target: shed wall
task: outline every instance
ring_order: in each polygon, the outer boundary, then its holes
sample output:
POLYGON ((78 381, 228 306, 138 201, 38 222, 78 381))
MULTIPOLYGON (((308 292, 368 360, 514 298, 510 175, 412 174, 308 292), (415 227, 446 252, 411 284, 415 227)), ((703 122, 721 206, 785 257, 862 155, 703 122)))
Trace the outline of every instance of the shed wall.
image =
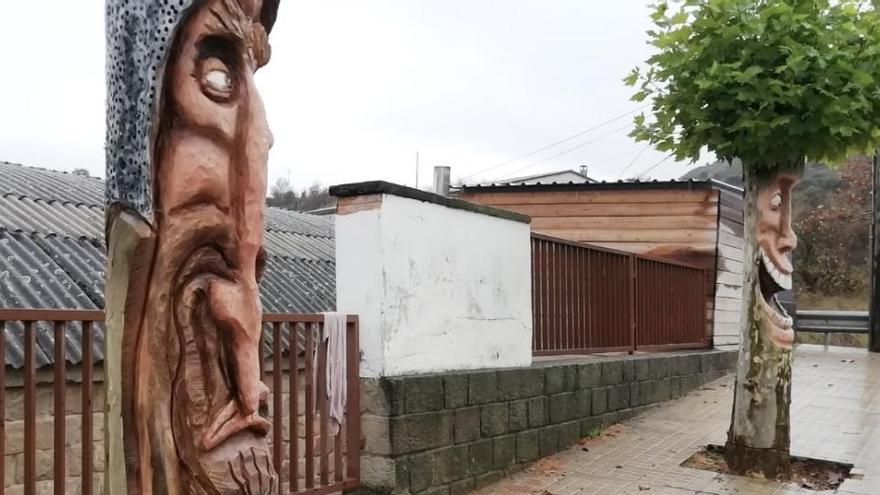
MULTIPOLYGON (((468 201, 511 210, 531 216, 533 232, 578 242, 684 262, 712 270, 719 265, 715 249, 719 244, 719 190, 713 188, 687 189, 658 189, 596 189, 512 191, 464 191, 459 197, 468 201)), ((708 282, 706 307, 708 324, 707 333, 712 334, 716 315, 716 279, 708 282)), ((738 243, 741 252, 741 213, 739 239, 727 239, 728 244, 738 243)), ((731 319, 731 314, 723 312, 719 316, 731 319)), ((732 324, 724 325, 724 331, 729 332, 732 324)), ((733 236, 735 229, 731 228, 728 236, 733 236)), ((731 276, 725 275, 724 281, 728 282, 731 276)), ((727 306, 730 301, 721 301, 727 306)), ((729 256, 736 255, 727 250, 729 256)))
POLYGON ((740 319, 742 310, 741 306, 743 286, 743 223, 743 200, 740 194, 721 189, 720 196, 717 267, 716 274, 714 325, 714 342, 717 347, 725 348, 738 346, 740 339, 740 319))

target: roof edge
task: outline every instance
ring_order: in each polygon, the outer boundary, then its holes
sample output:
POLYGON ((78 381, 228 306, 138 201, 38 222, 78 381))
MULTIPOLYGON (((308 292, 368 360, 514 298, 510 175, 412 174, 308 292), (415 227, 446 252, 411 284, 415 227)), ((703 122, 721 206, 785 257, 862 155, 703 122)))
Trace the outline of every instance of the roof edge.
POLYGON ((684 181, 672 181, 628 182, 622 181, 610 182, 577 183, 571 182, 567 183, 505 184, 479 185, 463 185, 458 189, 462 192, 510 192, 533 191, 560 191, 583 190, 650 190, 654 189, 671 190, 720 189, 722 184, 728 188, 735 187, 713 180, 697 181, 692 180, 684 181))
POLYGON ((478 204, 455 198, 447 197, 413 188, 384 181, 369 181, 365 182, 352 183, 330 186, 329 193, 338 198, 353 197, 374 194, 387 194, 439 205, 446 207, 499 218, 527 224, 531 222, 531 217, 523 214, 478 204))

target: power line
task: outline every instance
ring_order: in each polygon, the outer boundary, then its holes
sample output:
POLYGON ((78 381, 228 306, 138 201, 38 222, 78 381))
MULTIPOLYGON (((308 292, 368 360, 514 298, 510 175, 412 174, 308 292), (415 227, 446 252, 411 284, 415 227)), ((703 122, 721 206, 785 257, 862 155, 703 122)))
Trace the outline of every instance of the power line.
POLYGON ((632 126, 632 122, 613 130, 594 139, 590 140, 541 160, 531 163, 513 171, 499 178, 507 178, 533 166, 545 163, 558 157, 571 152, 582 148, 588 145, 615 134, 632 126))
POLYGON ((656 168, 660 165, 665 162, 675 154, 671 153, 644 171, 635 177, 635 179, 639 179, 656 168))
POLYGON ((531 156, 574 139, 581 136, 615 122, 621 119, 637 112, 649 106, 651 104, 648 103, 589 128, 578 132, 567 137, 512 159, 502 162, 487 168, 473 173, 463 177, 462 180, 466 180, 473 177, 490 171, 531 156))
POLYGON ((619 175, 617 179, 619 180, 630 168, 638 159, 648 148, 650 145, 650 143, 647 143, 629 163, 623 170, 619 175))

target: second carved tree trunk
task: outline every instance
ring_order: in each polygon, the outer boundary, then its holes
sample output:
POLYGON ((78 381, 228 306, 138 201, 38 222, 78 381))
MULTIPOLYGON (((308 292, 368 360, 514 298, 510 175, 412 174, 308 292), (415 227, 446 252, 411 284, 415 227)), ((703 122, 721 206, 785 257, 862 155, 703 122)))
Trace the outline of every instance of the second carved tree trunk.
POLYGON ((774 478, 788 471, 790 466, 790 421, 792 346, 794 339, 793 320, 780 305, 776 296, 779 291, 792 289, 792 266, 789 253, 796 247, 797 239, 791 227, 791 193, 802 169, 803 159, 796 159, 779 172, 763 175, 753 173, 755 168, 746 163, 743 249, 744 273, 741 326, 741 344, 737 370, 734 402, 727 446, 727 462, 734 472, 760 474, 769 478, 774 478))

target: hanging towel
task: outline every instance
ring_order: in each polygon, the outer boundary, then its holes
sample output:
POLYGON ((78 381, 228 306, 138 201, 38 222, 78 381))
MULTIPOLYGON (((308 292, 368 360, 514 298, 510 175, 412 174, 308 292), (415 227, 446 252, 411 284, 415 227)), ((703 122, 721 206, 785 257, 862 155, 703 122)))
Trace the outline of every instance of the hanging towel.
POLYGON ((329 312, 323 313, 324 319, 324 330, 322 339, 327 341, 326 380, 327 387, 326 391, 329 405, 329 415, 335 422, 336 426, 341 425, 345 413, 347 396, 346 330, 347 316, 340 313, 329 312))

